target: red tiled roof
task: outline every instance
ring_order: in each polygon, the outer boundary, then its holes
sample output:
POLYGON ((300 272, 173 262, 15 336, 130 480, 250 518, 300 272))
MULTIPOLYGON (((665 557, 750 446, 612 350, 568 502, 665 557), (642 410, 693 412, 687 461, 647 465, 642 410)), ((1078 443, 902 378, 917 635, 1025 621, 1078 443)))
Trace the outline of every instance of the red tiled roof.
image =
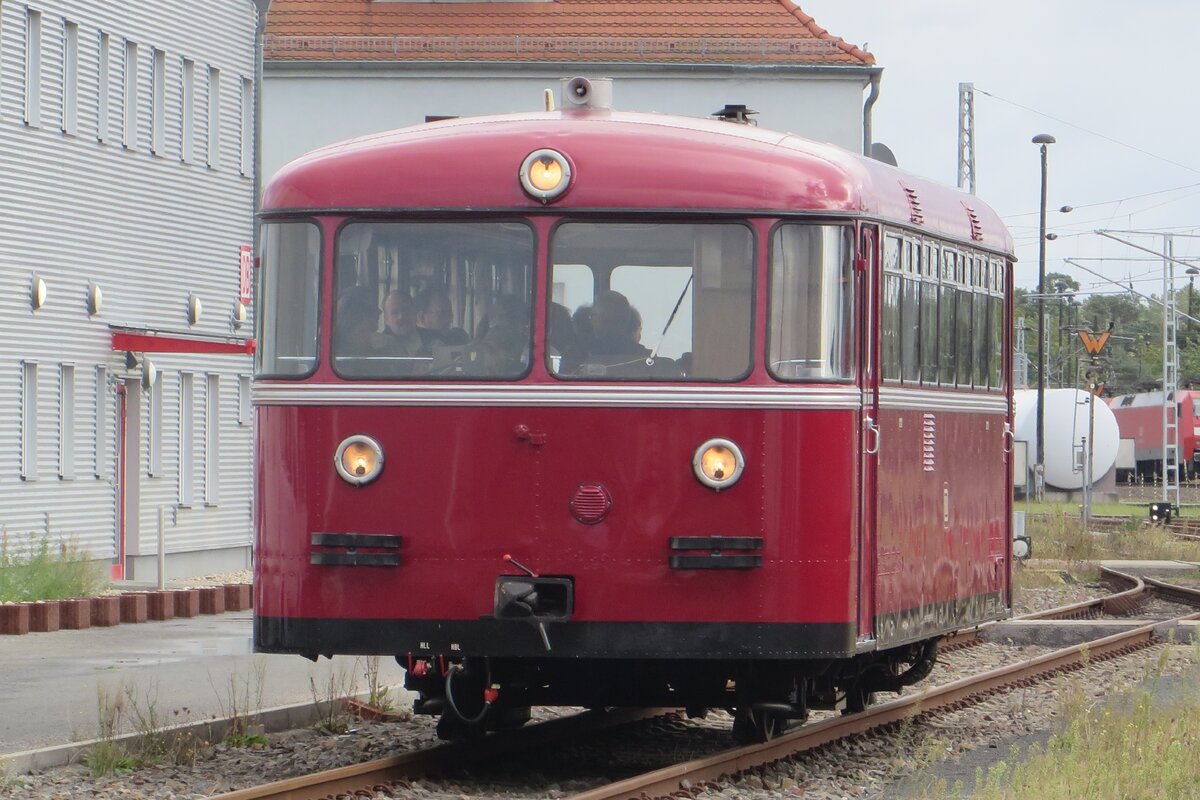
POLYGON ((640 63, 791 64, 866 66, 875 64, 874 56, 826 32, 792 0, 554 0, 550 2, 485 2, 439 3, 387 0, 273 0, 268 19, 265 57, 270 60, 355 60, 640 63))

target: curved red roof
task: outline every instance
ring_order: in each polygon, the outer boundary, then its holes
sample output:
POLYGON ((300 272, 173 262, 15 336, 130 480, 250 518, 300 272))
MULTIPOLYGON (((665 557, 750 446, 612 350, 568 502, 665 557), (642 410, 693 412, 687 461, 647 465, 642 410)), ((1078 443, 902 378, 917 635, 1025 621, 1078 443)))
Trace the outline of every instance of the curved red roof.
POLYGON ((736 211, 750 213, 801 211, 865 214, 999 250, 1012 251, 1012 240, 997 214, 979 199, 837 147, 747 125, 663 115, 599 111, 568 111, 460 119, 426 124, 356 139, 317 150, 283 167, 266 188, 263 210, 420 208, 425 209, 541 209, 543 204, 528 197, 519 186, 518 169, 527 154, 544 146, 565 153, 573 166, 572 188, 550 207, 629 209, 631 191, 637 191, 637 207, 685 211, 736 211))

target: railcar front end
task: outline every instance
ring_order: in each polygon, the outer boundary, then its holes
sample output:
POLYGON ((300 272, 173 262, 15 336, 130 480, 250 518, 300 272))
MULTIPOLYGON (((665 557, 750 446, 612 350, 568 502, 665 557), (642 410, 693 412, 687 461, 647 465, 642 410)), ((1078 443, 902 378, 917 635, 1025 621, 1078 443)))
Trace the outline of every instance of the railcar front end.
POLYGON ((955 331, 946 341, 984 361, 938 387, 888 386, 884 256, 886 218, 905 198, 867 202, 860 187, 878 177, 853 156, 742 126, 583 111, 431 125, 323 151, 285 168, 267 190, 260 240, 255 644, 263 652, 391 655, 404 664, 419 712, 441 714, 443 736, 519 723, 532 705, 668 705, 735 709, 739 736, 762 739, 815 707, 862 708, 875 690, 893 690, 928 673, 940 634, 1003 615, 1009 605, 1008 540, 1005 432, 1009 414, 1003 363, 1005 292, 994 268, 1004 256, 939 232, 897 233, 977 261, 984 271, 928 278, 967 296, 987 334, 955 331))

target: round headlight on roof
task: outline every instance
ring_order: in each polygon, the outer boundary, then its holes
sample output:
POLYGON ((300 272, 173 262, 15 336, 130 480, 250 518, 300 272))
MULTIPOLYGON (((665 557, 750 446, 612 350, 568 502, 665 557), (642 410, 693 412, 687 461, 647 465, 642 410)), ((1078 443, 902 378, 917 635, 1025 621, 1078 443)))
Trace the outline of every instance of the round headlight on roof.
POLYGON ((728 488, 739 480, 744 470, 744 459, 740 448, 729 439, 714 438, 705 442, 698 447, 693 458, 693 469, 696 476, 702 483, 717 490, 728 488))
POLYGON ((335 457, 335 467, 339 475, 349 483, 360 486, 369 483, 379 476, 385 459, 380 445, 371 437, 364 435, 354 435, 343 440, 337 450, 335 457))
POLYGON ((563 194, 569 186, 572 178, 571 167, 565 156, 557 151, 543 148, 530 153, 521 164, 519 176, 522 187, 527 194, 543 203, 547 203, 563 194))

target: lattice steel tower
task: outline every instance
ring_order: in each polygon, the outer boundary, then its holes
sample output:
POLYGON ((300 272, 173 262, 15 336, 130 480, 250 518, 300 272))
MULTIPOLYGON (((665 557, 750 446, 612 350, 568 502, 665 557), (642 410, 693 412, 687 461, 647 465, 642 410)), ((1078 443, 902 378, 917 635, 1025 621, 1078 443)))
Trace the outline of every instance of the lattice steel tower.
POLYGON ((976 193, 975 147, 974 130, 974 83, 960 83, 958 103, 958 128, 957 185, 959 189, 965 189, 972 194, 976 193))

